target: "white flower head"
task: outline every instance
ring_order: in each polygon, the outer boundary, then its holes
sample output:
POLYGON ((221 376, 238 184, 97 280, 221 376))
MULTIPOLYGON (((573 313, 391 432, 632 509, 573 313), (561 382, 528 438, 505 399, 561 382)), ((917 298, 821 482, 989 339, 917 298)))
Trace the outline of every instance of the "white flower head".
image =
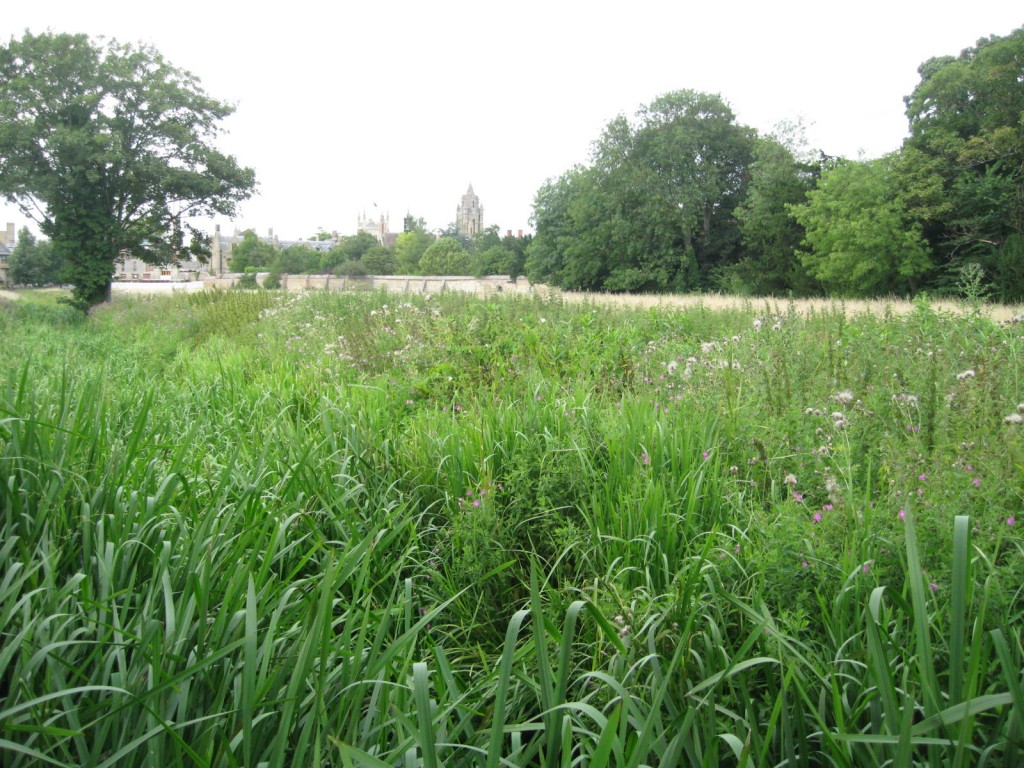
POLYGON ((957 374, 957 380, 962 381, 975 377, 975 372, 973 369, 969 369, 957 374))
POLYGON ((849 390, 843 390, 833 394, 833 399, 843 405, 846 405, 850 403, 855 399, 853 393, 849 390))

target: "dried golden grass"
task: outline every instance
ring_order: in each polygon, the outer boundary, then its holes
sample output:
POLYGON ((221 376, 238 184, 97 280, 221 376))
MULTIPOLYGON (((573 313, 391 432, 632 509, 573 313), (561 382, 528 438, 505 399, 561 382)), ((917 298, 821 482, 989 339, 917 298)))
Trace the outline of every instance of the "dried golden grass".
MULTIPOLYGON (((775 297, 748 297, 718 294, 671 294, 647 295, 565 292, 560 295, 567 302, 595 302, 640 309, 657 308, 666 309, 704 307, 712 311, 733 310, 763 311, 766 307, 769 314, 784 314, 792 308, 803 316, 813 312, 843 310, 850 316, 868 313, 878 315, 890 314, 901 315, 910 313, 916 307, 913 302, 902 299, 877 299, 873 300, 816 298, 808 299, 794 299, 775 297)), ((984 304, 981 313, 995 322, 1008 322, 1024 313, 1024 309, 1019 305, 984 304)), ((929 304, 935 311, 962 314, 971 311, 966 303, 947 300, 933 300, 929 304)))

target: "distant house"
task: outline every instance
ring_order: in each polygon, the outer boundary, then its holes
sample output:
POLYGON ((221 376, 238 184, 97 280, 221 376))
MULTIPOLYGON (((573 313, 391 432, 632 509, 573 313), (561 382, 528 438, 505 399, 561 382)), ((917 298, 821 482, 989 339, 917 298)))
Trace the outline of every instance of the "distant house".
MULTIPOLYGON (((240 231, 236 228, 230 236, 221 235, 220 225, 215 225, 215 230, 211 244, 211 256, 208 268, 209 273, 213 275, 221 275, 229 272, 229 263, 231 251, 234 245, 242 241, 244 231, 240 231)), ((332 233, 331 238, 326 240, 280 240, 270 228, 266 237, 259 237, 260 240, 271 245, 277 250, 281 250, 294 246, 302 246, 321 253, 329 252, 332 248, 338 244, 338 236, 336 232, 332 233)))
POLYGON ((5 230, 0 230, 0 285, 8 286, 12 284, 9 277, 10 259, 15 243, 15 223, 8 223, 5 230))
POLYGON ((154 265, 127 254, 123 254, 120 258, 115 261, 115 268, 113 279, 121 281, 133 280, 182 281, 197 279, 200 271, 206 268, 200 261, 192 260, 181 261, 175 264, 154 265))

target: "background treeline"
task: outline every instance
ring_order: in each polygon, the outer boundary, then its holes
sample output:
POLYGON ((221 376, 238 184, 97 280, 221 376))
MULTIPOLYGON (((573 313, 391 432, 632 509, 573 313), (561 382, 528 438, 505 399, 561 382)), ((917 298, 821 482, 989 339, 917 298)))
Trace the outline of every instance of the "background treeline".
MULTIPOLYGON (((514 278, 522 274, 526 258, 526 248, 532 237, 499 236, 497 226, 491 226, 473 238, 459 236, 452 224, 439 237, 427 230, 424 220, 410 218, 393 246, 384 246, 373 235, 363 232, 350 236, 340 237, 328 251, 319 251, 302 244, 279 249, 250 230, 243 234, 241 241, 232 245, 229 266, 233 272, 269 271, 271 275, 325 273, 350 276, 399 274, 450 275, 470 275, 507 274, 514 278)), ((330 238, 322 233, 319 238, 330 238)))
POLYGON ((1005 37, 992 36, 954 56, 933 57, 919 67, 920 83, 905 100, 910 132, 901 149, 881 158, 852 160, 806 150, 799 124, 783 126, 768 136, 740 124, 722 97, 686 90, 669 93, 640 108, 633 120, 621 115, 609 123, 594 145, 590 164, 573 168, 540 188, 533 207, 536 236, 528 252, 526 272, 532 280, 571 289, 619 291, 670 291, 723 290, 736 293, 806 295, 824 293, 853 296, 963 290, 965 286, 1009 302, 1024 297, 1024 27, 1005 37))
POLYGON ((61 283, 64 269, 64 260, 56 253, 49 240, 38 240, 26 226, 19 230, 16 242, 9 259, 9 279, 14 285, 43 286, 61 283))

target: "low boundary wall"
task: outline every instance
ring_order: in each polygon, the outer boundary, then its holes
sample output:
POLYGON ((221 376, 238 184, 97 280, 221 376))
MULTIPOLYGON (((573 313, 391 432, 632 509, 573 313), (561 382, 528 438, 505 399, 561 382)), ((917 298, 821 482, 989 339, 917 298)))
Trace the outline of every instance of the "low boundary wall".
MULTIPOLYGON (((471 277, 467 276, 391 276, 349 277, 326 275, 280 275, 281 289, 293 292, 312 290, 347 291, 372 291, 383 290, 388 292, 428 294, 446 292, 455 292, 486 296, 506 293, 516 295, 532 295, 536 290, 525 277, 513 281, 504 276, 471 277)), ((241 274, 226 274, 222 276, 203 278, 203 287, 215 289, 228 289, 234 287, 240 278, 241 274)), ((268 273, 259 273, 256 281, 261 285, 268 273)))

